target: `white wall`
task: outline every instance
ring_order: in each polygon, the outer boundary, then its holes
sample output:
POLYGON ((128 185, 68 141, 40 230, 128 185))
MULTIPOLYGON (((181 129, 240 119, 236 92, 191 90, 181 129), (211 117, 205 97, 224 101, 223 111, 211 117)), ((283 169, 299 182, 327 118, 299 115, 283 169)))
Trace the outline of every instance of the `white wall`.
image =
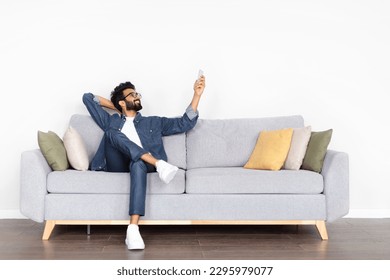
POLYGON ((0 217, 18 217, 20 156, 22 151, 37 148, 37 130, 52 130, 62 136, 67 126, 70 114, 87 113, 81 102, 83 92, 91 92, 108 97, 111 90, 119 83, 128 80, 132 81, 143 95, 144 115, 158 115, 173 116, 181 114, 192 97, 192 86, 199 68, 204 69, 207 79, 207 87, 199 108, 202 118, 229 118, 256 117, 301 114, 314 130, 334 129, 330 148, 348 152, 350 156, 351 213, 387 213, 390 217, 389 156, 389 115, 387 98, 390 88, 390 7, 389 2, 376 0, 364 1, 266 1, 232 0, 208 1, 204 0, 126 1, 22 1, 0 0, 0 92, 3 100, 0 116, 2 130, 0 159, 0 217))

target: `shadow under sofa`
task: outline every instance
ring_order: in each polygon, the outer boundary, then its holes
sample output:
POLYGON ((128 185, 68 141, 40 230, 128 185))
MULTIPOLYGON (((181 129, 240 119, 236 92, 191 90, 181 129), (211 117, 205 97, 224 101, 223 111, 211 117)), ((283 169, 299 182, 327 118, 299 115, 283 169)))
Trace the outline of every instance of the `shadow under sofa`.
MULTIPOLYGON (((238 225, 248 224, 257 225, 315 225, 322 239, 327 240, 326 222, 331 222, 347 214, 349 210, 349 172, 348 155, 343 152, 328 150, 325 157, 321 173, 304 170, 285 170, 275 171, 247 169, 243 168, 254 148, 260 131, 304 127, 303 116, 282 116, 264 118, 213 120, 199 119, 197 125, 189 133, 163 137, 164 146, 168 156, 168 161, 180 168, 175 178, 168 185, 161 182, 157 173, 148 173, 148 179, 145 216, 140 219, 140 225, 180 225, 203 224, 238 225)), ((42 239, 47 241, 56 225, 116 225, 129 223, 128 209, 129 201, 130 177, 128 173, 112 173, 101 171, 79 171, 71 169, 64 171, 52 171, 39 149, 22 152, 21 161, 21 173, 20 206, 22 214, 35 221, 46 223, 42 239)), ((90 161, 100 144, 103 132, 94 122, 90 116, 76 114, 71 117, 69 125, 78 131, 85 143, 90 161)))

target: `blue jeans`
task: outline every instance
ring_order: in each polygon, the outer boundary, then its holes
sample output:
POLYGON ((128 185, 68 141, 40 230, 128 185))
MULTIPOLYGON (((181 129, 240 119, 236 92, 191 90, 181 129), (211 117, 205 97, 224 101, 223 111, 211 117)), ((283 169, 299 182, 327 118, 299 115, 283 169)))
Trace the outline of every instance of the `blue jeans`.
POLYGON ((130 192, 129 215, 133 215, 136 214, 141 216, 145 216, 145 205, 147 181, 147 173, 156 172, 156 168, 152 165, 140 159, 134 161, 133 158, 139 158, 139 153, 140 147, 128 139, 124 134, 119 131, 114 130, 111 130, 107 132, 105 147, 106 162, 107 172, 130 172, 130 192))

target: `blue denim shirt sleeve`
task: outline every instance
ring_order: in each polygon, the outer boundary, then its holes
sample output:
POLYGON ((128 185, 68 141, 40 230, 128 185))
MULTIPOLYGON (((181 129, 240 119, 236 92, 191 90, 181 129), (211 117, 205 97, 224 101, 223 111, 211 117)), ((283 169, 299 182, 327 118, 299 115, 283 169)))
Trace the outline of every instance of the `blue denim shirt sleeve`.
POLYGON ((101 107, 100 103, 98 98, 96 97, 91 93, 85 93, 83 96, 83 102, 85 105, 91 116, 98 126, 105 132, 108 128, 109 124, 110 114, 101 107))
POLYGON ((162 126, 162 135, 165 136, 181 133, 183 133, 193 128, 196 124, 197 120, 199 116, 197 111, 195 112, 191 106, 188 106, 185 113, 184 113, 182 117, 178 118, 169 118, 163 117, 161 118, 162 126))
POLYGON ((193 120, 196 116, 197 118, 199 114, 198 110, 195 112, 192 107, 193 106, 189 105, 186 110, 186 113, 190 120, 193 120))

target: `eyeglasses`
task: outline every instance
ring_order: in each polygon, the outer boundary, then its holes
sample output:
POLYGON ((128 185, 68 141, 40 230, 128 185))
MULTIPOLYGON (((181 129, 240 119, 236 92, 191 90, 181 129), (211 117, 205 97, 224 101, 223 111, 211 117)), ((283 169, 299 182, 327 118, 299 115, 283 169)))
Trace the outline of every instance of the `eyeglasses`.
POLYGON ((123 100, 127 98, 128 96, 132 96, 133 98, 137 98, 141 99, 142 97, 142 95, 140 93, 136 92, 132 92, 128 94, 124 97, 123 96, 123 100))

